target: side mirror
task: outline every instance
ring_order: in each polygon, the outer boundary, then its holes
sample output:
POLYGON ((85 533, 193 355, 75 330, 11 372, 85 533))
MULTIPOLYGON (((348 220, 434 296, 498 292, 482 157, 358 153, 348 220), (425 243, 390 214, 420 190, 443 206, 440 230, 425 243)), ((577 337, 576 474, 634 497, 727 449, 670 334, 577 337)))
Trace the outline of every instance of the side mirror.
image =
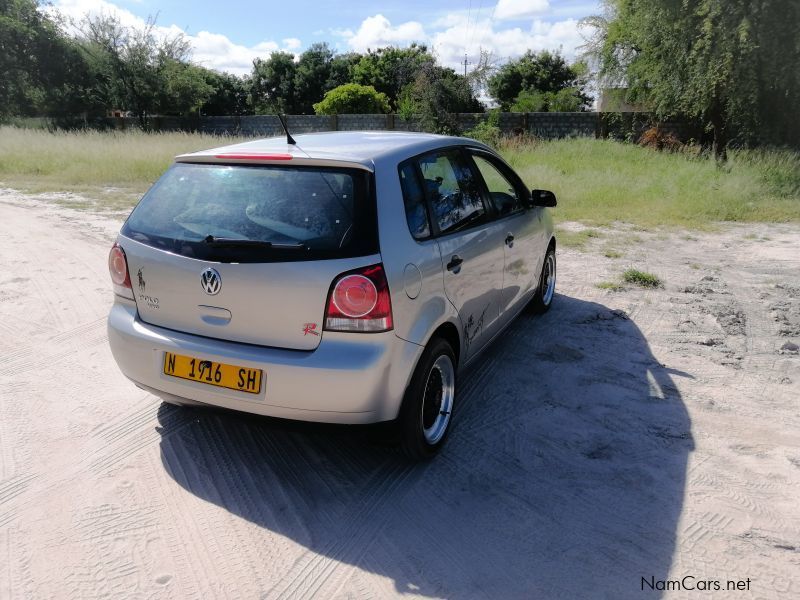
POLYGON ((555 195, 552 191, 534 189, 531 193, 531 206, 550 207, 555 207, 557 204, 557 200, 555 195))

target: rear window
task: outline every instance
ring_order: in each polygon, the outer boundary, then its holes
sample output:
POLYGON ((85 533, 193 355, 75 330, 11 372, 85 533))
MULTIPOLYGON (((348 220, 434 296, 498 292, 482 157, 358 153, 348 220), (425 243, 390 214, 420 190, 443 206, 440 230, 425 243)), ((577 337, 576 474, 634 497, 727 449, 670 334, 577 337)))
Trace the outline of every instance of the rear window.
POLYGON ((375 210, 370 189, 370 173, 356 169, 175 163, 142 199, 123 227, 122 234, 143 243, 189 257, 220 262, 261 262, 341 258, 373 254, 378 251, 375 210), (223 239, 223 244, 208 241, 223 239))

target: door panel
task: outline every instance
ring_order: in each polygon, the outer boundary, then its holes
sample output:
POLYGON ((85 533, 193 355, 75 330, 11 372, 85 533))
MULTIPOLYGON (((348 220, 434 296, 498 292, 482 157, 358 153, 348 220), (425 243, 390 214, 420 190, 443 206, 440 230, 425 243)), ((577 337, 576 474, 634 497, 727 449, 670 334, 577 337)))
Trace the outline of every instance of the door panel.
POLYGON ((443 263, 445 293, 458 311, 464 333, 466 359, 475 354, 491 337, 498 324, 500 295, 502 287, 503 251, 503 231, 492 221, 484 201, 479 175, 461 152, 451 150, 428 154, 418 160, 419 172, 424 183, 434 231, 441 236, 438 241, 443 263))
POLYGON ((542 260, 540 246, 544 229, 539 209, 525 209, 522 196, 528 192, 522 188, 517 178, 497 159, 487 154, 474 152, 472 158, 484 182, 487 194, 498 218, 497 224, 502 228, 504 263, 502 288, 499 302, 500 320, 502 324, 517 312, 520 303, 525 301, 529 293, 537 283, 542 260))
POLYGON ((503 279, 503 229, 494 223, 438 239, 444 266, 444 281, 446 294, 458 311, 463 327, 467 359, 476 353, 492 336, 498 325, 499 308, 503 279), (463 261, 458 267, 448 269, 447 266, 456 256, 463 261))

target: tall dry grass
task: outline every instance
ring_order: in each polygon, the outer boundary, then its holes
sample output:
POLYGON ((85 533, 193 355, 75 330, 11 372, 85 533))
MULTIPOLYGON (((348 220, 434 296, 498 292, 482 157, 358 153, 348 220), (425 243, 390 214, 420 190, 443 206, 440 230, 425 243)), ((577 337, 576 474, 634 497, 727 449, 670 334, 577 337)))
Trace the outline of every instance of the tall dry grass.
POLYGON ((645 226, 672 225, 696 227, 717 221, 744 221, 767 222, 800 221, 800 154, 786 150, 731 151, 729 163, 719 167, 709 156, 690 152, 663 152, 608 140, 579 138, 547 142, 514 142, 501 146, 500 151, 530 186, 554 190, 559 200, 556 212, 559 220, 577 220, 597 224, 621 221, 645 226))
MULTIPOLYGON (((729 163, 721 168, 711 159, 688 152, 667 153, 609 140, 579 138, 554 141, 515 140, 501 144, 500 151, 531 187, 554 190, 560 202, 554 213, 558 220, 578 220, 599 225, 619 220, 643 226, 672 225, 700 227, 715 221, 800 221, 800 154, 785 150, 732 151, 729 163)), ((0 185, 31 191, 75 191, 118 209, 129 208, 169 165, 175 155, 243 140, 238 138, 182 133, 104 132, 90 131, 60 132, 0 127, 0 185), (109 194, 109 187, 122 192, 109 194)))
POLYGON ((158 133, 147 133, 139 131, 110 132, 90 131, 62 131, 50 132, 39 129, 24 129, 12 127, 0 127, 0 180, 8 185, 20 184, 29 189, 44 191, 54 191, 66 189, 90 189, 94 187, 132 188, 142 192, 164 172, 175 155, 241 141, 246 138, 225 137, 178 132, 158 133))

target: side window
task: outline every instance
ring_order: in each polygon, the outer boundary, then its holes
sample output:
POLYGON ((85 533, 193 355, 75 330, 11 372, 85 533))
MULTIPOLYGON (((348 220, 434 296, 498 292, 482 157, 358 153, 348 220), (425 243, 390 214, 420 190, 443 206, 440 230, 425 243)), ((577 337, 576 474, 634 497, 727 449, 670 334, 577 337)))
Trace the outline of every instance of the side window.
POLYGON ((514 185, 500 170, 500 169, 487 159, 479 155, 473 155, 472 157, 486 184, 492 204, 499 215, 503 215, 508 214, 523 208, 522 200, 514 185))
POLYGON ((407 221, 410 232, 415 239, 423 239, 429 237, 430 233, 430 228, 425 205, 425 197, 413 164, 409 162, 401 166, 399 171, 400 179, 404 202, 407 221))
POLYGON ((486 214, 477 177, 473 169, 464 162, 457 153, 442 152, 425 156, 419 159, 419 163, 427 193, 430 200, 433 216, 441 233, 447 233, 473 225, 485 220, 486 214))

